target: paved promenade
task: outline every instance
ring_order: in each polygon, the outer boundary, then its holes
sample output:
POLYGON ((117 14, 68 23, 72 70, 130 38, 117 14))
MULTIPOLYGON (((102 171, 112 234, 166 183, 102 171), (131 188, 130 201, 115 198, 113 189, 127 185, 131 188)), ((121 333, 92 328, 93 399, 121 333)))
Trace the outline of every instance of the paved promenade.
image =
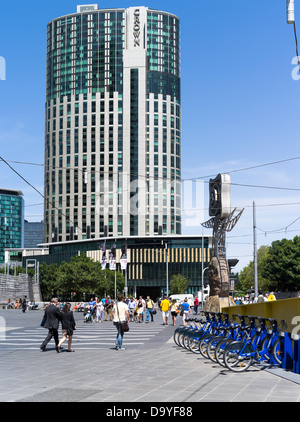
POLYGON ((130 323, 130 331, 124 335, 125 351, 115 351, 114 344, 116 329, 111 322, 84 324, 82 313, 75 313, 77 324, 73 343, 74 353, 66 353, 67 344, 62 352, 58 354, 55 350, 53 340, 44 353, 38 348, 48 332, 39 326, 42 318, 43 311, 28 311, 24 314, 18 310, 2 310, 0 314, 0 322, 5 323, 6 331, 0 330, 0 402, 102 402, 108 405, 126 403, 134 407, 141 403, 159 403, 167 406, 170 402, 185 405, 201 402, 300 402, 300 376, 277 369, 264 369, 260 366, 253 367, 244 373, 236 374, 210 361, 176 346, 172 339, 174 326, 163 326, 160 311, 155 317, 155 323, 130 323))

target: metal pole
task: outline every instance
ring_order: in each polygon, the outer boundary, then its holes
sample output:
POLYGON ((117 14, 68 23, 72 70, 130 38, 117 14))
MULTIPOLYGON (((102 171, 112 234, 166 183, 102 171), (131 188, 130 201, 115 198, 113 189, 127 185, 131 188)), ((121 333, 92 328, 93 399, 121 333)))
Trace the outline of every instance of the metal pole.
POLYGON ((258 285, 257 266, 257 249, 256 230, 256 213, 255 202, 253 202, 253 240, 254 252, 253 250, 254 258, 254 292, 256 298, 258 295, 258 285))
POLYGON ((201 308, 203 311, 204 303, 204 243, 203 228, 202 230, 202 240, 201 257, 201 274, 202 272, 201 281, 201 286, 202 290, 201 295, 201 308))
POLYGON ((166 253, 166 294, 168 298, 169 295, 169 289, 168 272, 168 245, 166 241, 165 245, 166 253))
POLYGON ((116 265, 115 267, 115 300, 117 297, 117 291, 116 276, 116 265))

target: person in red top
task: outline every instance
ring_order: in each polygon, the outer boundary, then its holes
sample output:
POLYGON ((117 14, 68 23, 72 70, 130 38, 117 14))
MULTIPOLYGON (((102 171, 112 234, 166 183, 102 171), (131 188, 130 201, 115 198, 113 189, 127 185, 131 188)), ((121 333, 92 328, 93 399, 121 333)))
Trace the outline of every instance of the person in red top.
POLYGON ((194 309, 196 315, 198 313, 198 309, 199 303, 198 297, 195 297, 194 302, 194 309))

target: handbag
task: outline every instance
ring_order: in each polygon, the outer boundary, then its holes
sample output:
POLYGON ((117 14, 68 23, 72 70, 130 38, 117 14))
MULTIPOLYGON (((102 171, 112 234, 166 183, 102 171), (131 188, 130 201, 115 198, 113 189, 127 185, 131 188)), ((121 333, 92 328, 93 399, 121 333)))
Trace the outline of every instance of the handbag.
POLYGON ((118 306, 118 304, 116 304, 118 315, 118 316, 120 323, 120 327, 122 332, 128 332, 129 330, 129 325, 127 321, 123 322, 120 321, 118 306))
POLYGON ((44 327, 46 320, 46 319, 44 316, 40 324, 41 327, 44 327))

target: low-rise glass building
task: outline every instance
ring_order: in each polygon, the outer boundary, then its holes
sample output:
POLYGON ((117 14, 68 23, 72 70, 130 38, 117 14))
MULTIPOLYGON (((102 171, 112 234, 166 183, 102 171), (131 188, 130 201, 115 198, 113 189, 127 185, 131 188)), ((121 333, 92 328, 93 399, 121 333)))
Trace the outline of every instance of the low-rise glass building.
POLYGON ((7 189, 0 189, 0 264, 3 264, 5 260, 5 248, 22 248, 24 244, 24 204, 23 193, 19 191, 7 189))
MULTIPOLYGON (((83 252, 95 261, 102 262, 103 254, 103 246, 105 245, 107 259, 109 260, 109 251, 115 244, 116 248, 116 271, 123 271, 126 276, 128 294, 136 296, 141 295, 146 296, 157 297, 170 291, 169 287, 172 276, 180 274, 186 277, 190 282, 187 293, 195 293, 202 289, 202 280, 206 285, 208 281, 208 271, 205 271, 211 259, 211 237, 175 235, 176 236, 150 236, 108 237, 103 238, 43 244, 38 246, 49 249, 49 255, 34 256, 40 263, 44 262, 48 264, 56 263, 60 265, 63 261, 69 262, 71 257, 83 252), (126 257, 127 263, 126 273, 121 268, 122 248, 124 252, 124 244, 127 251, 126 257)), ((23 266, 26 266, 26 259, 30 259, 30 255, 23 259, 23 266)), ((110 268, 108 261, 105 268, 110 268)))

